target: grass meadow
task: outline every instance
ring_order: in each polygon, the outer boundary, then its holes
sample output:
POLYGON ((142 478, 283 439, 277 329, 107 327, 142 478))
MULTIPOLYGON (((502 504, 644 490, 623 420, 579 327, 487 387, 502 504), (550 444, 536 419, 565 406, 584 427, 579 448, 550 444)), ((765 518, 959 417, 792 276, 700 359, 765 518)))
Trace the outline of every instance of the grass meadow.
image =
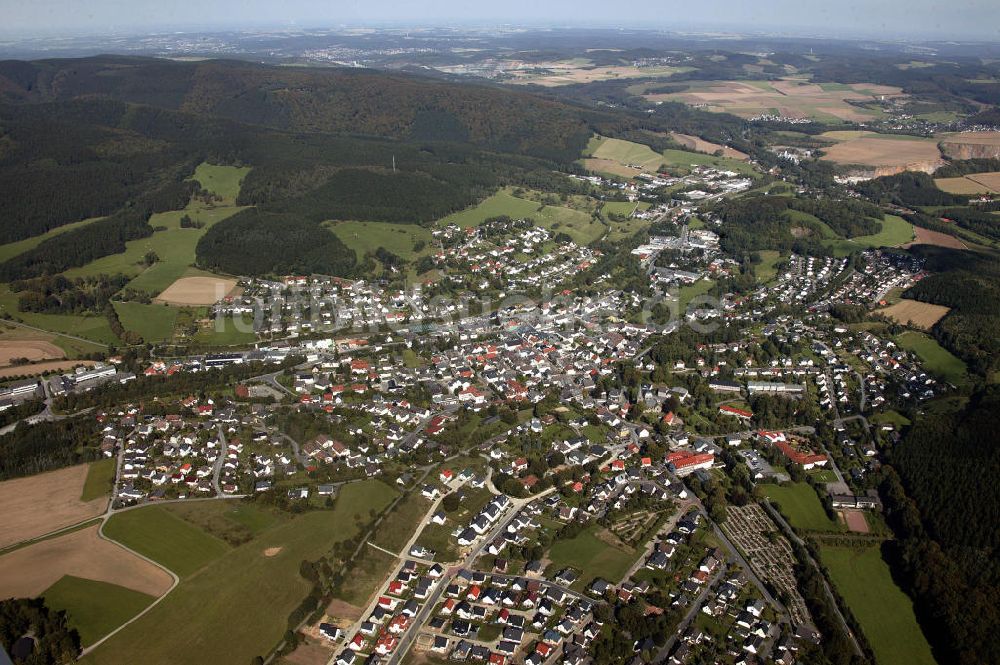
POLYGON ((153 609, 80 661, 93 665, 142 662, 146 665, 196 665, 221 662, 248 663, 257 655, 265 655, 285 634, 287 617, 309 592, 310 584, 298 574, 302 560, 314 560, 328 553, 333 544, 357 534, 359 520, 366 521, 370 510, 381 511, 397 494, 396 490, 376 479, 344 485, 333 509, 283 516, 270 525, 260 524, 254 538, 233 548, 189 522, 158 508, 129 511, 140 515, 123 529, 134 540, 147 536, 154 540, 143 547, 156 560, 170 560, 192 570, 190 547, 178 547, 173 539, 158 533, 158 528, 189 537, 188 528, 198 535, 196 539, 212 550, 205 563, 185 577, 177 588, 153 609), (187 528, 177 529, 175 521, 187 528))
POLYGON ((83 647, 92 644, 145 609, 155 600, 153 596, 114 584, 66 575, 41 594, 50 609, 66 611, 69 625, 78 631, 83 647))
POLYGON ((889 567, 876 547, 859 549, 824 546, 820 549, 822 562, 829 571, 832 581, 860 624, 874 652, 879 665, 931 665, 935 662, 927 641, 916 621, 912 601, 893 581, 889 567))

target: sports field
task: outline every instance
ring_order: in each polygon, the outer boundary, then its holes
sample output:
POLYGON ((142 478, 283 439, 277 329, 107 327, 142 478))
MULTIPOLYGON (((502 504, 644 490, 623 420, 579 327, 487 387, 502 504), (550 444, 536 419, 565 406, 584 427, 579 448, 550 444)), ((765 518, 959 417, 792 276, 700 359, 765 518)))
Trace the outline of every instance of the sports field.
POLYGON ((902 299, 890 306, 876 311, 903 325, 911 325, 925 330, 929 329, 949 312, 951 308, 907 299, 902 299))
MULTIPOLYGON (((266 654, 284 634, 288 615, 308 594, 311 585, 298 574, 302 560, 314 560, 328 553, 333 544, 357 533, 357 518, 367 519, 370 510, 380 511, 397 495, 394 489, 376 479, 344 485, 333 509, 288 516, 261 530, 252 540, 226 551, 207 566, 183 580, 177 588, 148 613, 103 644, 80 662, 96 664, 142 663, 146 665, 200 665, 204 663, 250 663, 255 656, 266 654)), ((171 542, 161 540, 159 546, 164 552, 152 552, 159 558, 177 558, 177 551, 171 542)), ((190 525, 205 538, 212 538, 200 528, 190 525)), ((137 532, 148 532, 141 524, 137 532)))
POLYGON ((79 632, 83 647, 92 644, 140 612, 155 600, 153 596, 114 584, 66 575, 41 594, 49 608, 66 612, 69 625, 79 632))
POLYGON ((907 331, 898 336, 895 341, 901 347, 916 353, 920 358, 925 369, 951 383, 956 384, 964 383, 968 378, 967 369, 964 362, 952 354, 931 337, 922 333, 911 331, 907 331))
POLYGON ((593 580, 599 577, 614 583, 618 582, 638 556, 635 550, 619 542, 616 537, 600 527, 592 526, 582 531, 574 538, 555 542, 546 555, 557 571, 568 566, 582 572, 581 576, 573 586, 577 588, 584 588, 593 580))
POLYGON ((794 528, 805 530, 833 532, 845 530, 842 525, 828 517, 814 489, 805 482, 786 485, 765 484, 760 486, 767 497, 774 503, 778 505, 780 511, 794 528))
POLYGON ((454 224, 463 228, 477 226, 488 218, 506 215, 515 218, 534 217, 540 207, 539 203, 518 198, 506 191, 500 191, 476 205, 438 220, 437 225, 442 226, 454 224))
POLYGON ((4 509, 3 518, 0 522, 0 547, 31 539, 85 520, 100 514, 106 509, 107 486, 99 495, 93 486, 88 490, 90 465, 81 464, 49 472, 0 482, 0 504, 4 509))
POLYGON ((882 558, 879 548, 855 549, 821 545, 821 559, 839 593, 845 600, 860 624, 874 652, 879 665, 933 665, 935 661, 928 644, 916 620, 911 599, 894 583, 889 567, 882 558))

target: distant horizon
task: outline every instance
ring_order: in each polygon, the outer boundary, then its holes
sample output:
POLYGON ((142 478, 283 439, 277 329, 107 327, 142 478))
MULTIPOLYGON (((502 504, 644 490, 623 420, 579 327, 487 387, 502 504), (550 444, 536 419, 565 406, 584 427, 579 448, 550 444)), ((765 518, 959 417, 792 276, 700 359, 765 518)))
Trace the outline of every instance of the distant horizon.
POLYGON ((760 0, 752 5, 721 0, 704 0, 696 5, 667 1, 655 7, 641 6, 622 10, 594 0, 555 0, 543 4, 522 0, 508 0, 500 17, 497 9, 467 6, 454 0, 436 0, 407 4, 383 0, 349 1, 290 0, 279 7, 263 0, 219 0, 204 2, 181 0, 152 3, 141 0, 92 0, 84 4, 69 0, 41 0, 32 3, 16 0, 16 6, 6 9, 4 25, 0 27, 0 38, 21 40, 90 37, 133 37, 169 33, 201 34, 222 32, 357 29, 486 29, 503 26, 512 29, 614 29, 774 36, 846 40, 1000 42, 1000 7, 974 0, 955 0, 946 4, 937 0, 882 0, 871 5, 849 3, 836 7, 793 0, 760 0))

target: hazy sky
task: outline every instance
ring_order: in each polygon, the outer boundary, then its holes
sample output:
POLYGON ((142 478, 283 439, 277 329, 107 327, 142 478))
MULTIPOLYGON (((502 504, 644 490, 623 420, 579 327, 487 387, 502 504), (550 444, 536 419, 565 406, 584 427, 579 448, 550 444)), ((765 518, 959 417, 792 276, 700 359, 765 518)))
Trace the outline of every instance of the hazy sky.
POLYGON ((1000 42, 1000 0, 655 0, 628 3, 621 0, 498 0, 487 2, 472 0, 391 1, 387 0, 0 0, 0 32, 22 36, 53 34, 136 32, 166 29, 209 30, 231 27, 332 27, 345 24, 354 25, 397 23, 428 25, 441 24, 585 25, 679 29, 723 27, 733 30, 756 31, 776 30, 798 33, 842 35, 853 34, 983 39, 1000 42))

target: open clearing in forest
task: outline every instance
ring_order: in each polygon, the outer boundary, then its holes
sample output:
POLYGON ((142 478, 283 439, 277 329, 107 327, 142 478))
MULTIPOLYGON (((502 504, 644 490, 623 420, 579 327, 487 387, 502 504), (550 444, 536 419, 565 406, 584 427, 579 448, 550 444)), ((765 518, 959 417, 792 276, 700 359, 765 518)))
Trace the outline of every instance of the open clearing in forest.
POLYGON ((900 301, 886 308, 878 310, 879 313, 889 317, 898 323, 905 325, 911 324, 916 327, 926 330, 934 325, 950 311, 948 307, 906 299, 901 299, 900 301))
POLYGON ((0 598, 38 596, 66 575, 111 583, 153 596, 160 596, 170 588, 173 579, 164 570, 138 557, 116 544, 98 537, 98 524, 65 535, 35 543, 0 556, 0 598))
POLYGON ((90 465, 81 464, 41 474, 0 482, 0 504, 4 509, 3 518, 0 522, 0 548, 40 536, 77 523, 100 514, 106 509, 107 499, 103 496, 87 501, 81 501, 90 465))
POLYGON ((228 295, 236 286, 236 280, 224 278, 201 276, 179 278, 160 294, 156 301, 175 305, 190 306, 211 305, 228 295))

